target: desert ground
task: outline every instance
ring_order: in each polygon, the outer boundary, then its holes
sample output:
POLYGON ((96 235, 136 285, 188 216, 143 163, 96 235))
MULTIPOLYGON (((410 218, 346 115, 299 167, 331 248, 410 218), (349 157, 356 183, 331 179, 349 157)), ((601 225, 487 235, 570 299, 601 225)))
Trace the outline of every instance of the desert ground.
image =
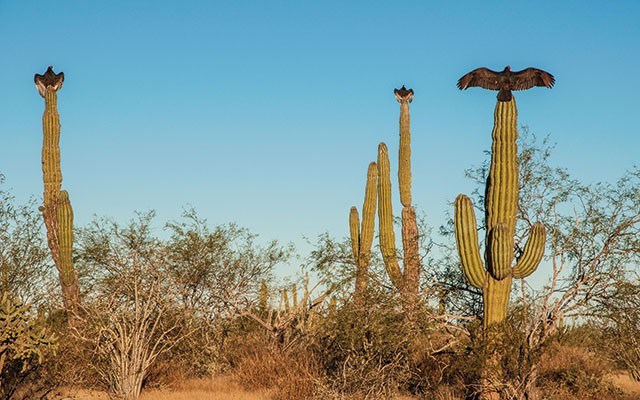
MULTIPOLYGON (((271 400, 270 391, 251 391, 243 390, 234 380, 231 376, 221 376, 209 379, 190 380, 178 385, 174 389, 150 390, 142 393, 140 400, 271 400)), ((640 382, 634 382, 625 372, 619 372, 609 376, 609 380, 630 396, 637 395, 640 399, 640 382)), ((110 400, 105 392, 92 391, 71 390, 67 389, 62 391, 56 399, 61 400, 110 400)), ((407 396, 397 396, 393 400, 415 400, 418 398, 407 396)))

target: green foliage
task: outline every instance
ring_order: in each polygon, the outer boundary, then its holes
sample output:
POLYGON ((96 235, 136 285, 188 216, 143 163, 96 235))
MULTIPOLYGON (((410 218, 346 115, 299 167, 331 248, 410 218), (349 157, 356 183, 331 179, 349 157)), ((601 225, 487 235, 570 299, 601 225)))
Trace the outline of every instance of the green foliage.
MULTIPOLYGON (((16 204, 14 197, 8 191, 0 190, 0 293, 8 292, 33 304, 39 305, 43 303, 53 279, 48 263, 48 252, 42 236, 42 218, 36 211, 37 207, 36 199, 32 199, 24 204, 16 204)), ((4 176, 0 173, 0 184, 4 183, 4 176)))
POLYGON ((0 397, 7 399, 13 398, 15 392, 24 387, 23 384, 28 381, 29 376, 34 374, 47 357, 55 352, 57 345, 57 337, 48 331, 43 319, 32 317, 30 306, 12 297, 9 293, 5 291, 0 300, 0 397))
POLYGON ((326 374, 329 386, 340 392, 355 394, 371 399, 388 398, 398 390, 410 376, 410 355, 409 351, 411 335, 407 333, 406 319, 402 310, 402 301, 397 297, 369 291, 365 300, 366 308, 353 303, 348 303, 339 308, 324 321, 317 339, 317 344, 314 348, 326 374))

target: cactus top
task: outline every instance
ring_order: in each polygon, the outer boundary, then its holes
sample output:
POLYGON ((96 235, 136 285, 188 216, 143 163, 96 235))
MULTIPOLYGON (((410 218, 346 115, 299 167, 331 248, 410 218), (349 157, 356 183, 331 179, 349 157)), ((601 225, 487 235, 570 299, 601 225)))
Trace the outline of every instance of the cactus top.
POLYGON ((399 103, 408 102, 406 103, 411 103, 413 99, 414 95, 414 91, 411 89, 406 89, 404 85, 399 89, 394 89, 394 93, 396 98, 399 103))
POLYGON ((64 80, 64 73, 62 72, 55 74, 53 71, 53 66, 49 66, 47 70, 43 75, 35 74, 34 78, 34 82, 39 93, 43 97, 45 97, 45 90, 50 89, 56 91, 62 87, 64 80))

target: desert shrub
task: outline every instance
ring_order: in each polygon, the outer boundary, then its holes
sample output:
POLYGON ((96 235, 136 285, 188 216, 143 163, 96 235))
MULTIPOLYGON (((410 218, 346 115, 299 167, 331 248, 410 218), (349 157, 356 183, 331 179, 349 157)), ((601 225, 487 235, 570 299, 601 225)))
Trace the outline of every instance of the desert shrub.
POLYGON ((613 388, 611 384, 604 379, 613 367, 607 360, 597 357, 594 352, 584 348, 559 344, 552 344, 542 356, 539 368, 539 386, 543 394, 543 398, 569 400, 612 399, 621 398, 621 393, 613 388))
POLYGON ((44 396, 55 387, 55 383, 46 380, 42 374, 42 365, 48 357, 55 353, 57 345, 57 337, 50 332, 43 316, 33 315, 31 307, 5 291, 0 299, 0 397, 4 399, 40 398, 44 396))
POLYGON ((395 296, 382 293, 370 293, 362 306, 348 302, 328 315, 322 326, 314 348, 325 374, 330 387, 344 393, 357 393, 364 398, 387 398, 405 385, 411 374, 410 345, 413 335, 408 329, 408 323, 402 310, 400 300, 395 296))
POLYGON ((320 378, 319 366, 312 352, 301 347, 285 348, 271 341, 264 335, 257 332, 252 335, 245 337, 234 350, 232 363, 234 367, 233 372, 234 376, 243 387, 250 390, 263 389, 274 389, 275 391, 271 397, 275 400, 301 399, 314 399, 316 383, 320 378))

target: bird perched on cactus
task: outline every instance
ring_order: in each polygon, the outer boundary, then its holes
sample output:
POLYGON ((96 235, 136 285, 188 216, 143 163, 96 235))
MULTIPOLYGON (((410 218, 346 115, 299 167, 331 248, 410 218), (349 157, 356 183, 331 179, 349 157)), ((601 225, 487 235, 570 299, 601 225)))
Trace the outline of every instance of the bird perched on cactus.
POLYGON ((64 73, 55 74, 53 70, 53 66, 49 66, 47 70, 43 75, 35 74, 34 79, 35 84, 39 93, 43 97, 45 97, 45 91, 47 88, 51 88, 56 91, 62 87, 64 80, 64 73))
POLYGON ((413 99, 414 95, 414 91, 411 89, 407 89, 404 85, 399 89, 394 89, 394 94, 398 102, 407 101, 405 102, 411 103, 413 99))
POLYGON ((491 90, 498 90, 497 101, 507 102, 512 99, 511 90, 526 90, 536 86, 552 88, 555 82, 554 76, 547 72, 539 69, 530 67, 521 71, 512 72, 510 66, 506 66, 504 70, 500 72, 494 71, 484 67, 478 68, 466 74, 458 80, 457 86, 460 90, 464 90, 470 87, 480 87, 491 90))

